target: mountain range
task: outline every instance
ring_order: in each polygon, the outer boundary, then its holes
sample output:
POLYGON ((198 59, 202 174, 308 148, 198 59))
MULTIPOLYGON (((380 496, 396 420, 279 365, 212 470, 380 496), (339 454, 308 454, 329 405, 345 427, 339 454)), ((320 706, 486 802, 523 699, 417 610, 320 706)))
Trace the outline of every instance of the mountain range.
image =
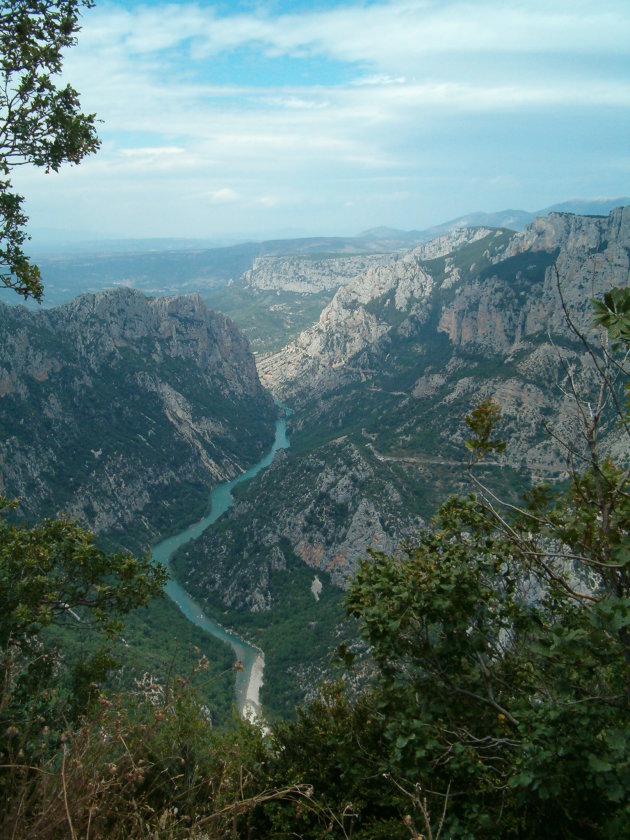
MULTIPOLYGON (((250 268, 255 257, 299 256, 309 258, 332 255, 388 254, 403 251, 457 228, 483 226, 522 230, 537 217, 556 211, 588 215, 604 215, 616 207, 630 203, 628 198, 611 199, 575 199, 534 212, 519 210, 506 210, 495 212, 474 212, 422 230, 401 230, 385 227, 374 228, 354 236, 326 236, 241 242, 228 245, 213 244, 209 241, 177 239, 73 241, 67 242, 60 232, 44 238, 35 253, 46 287, 44 306, 55 307, 82 293, 94 292, 115 286, 131 286, 151 295, 171 295, 197 291, 204 296, 238 278, 250 268)), ((15 302, 15 296, 0 292, 0 299, 10 305, 15 302)))
MULTIPOLYGON (((413 536, 449 493, 468 492, 465 415, 484 397, 493 397, 503 409, 501 435, 508 443, 504 454, 486 465, 481 476, 505 497, 513 500, 533 481, 562 481, 567 475, 567 446, 552 443, 547 430, 579 446, 571 380, 587 394, 594 381, 592 364, 578 334, 566 323, 565 308, 577 330, 590 334, 590 300, 617 285, 629 284, 630 208, 624 207, 598 218, 556 212, 535 220, 523 233, 485 227, 456 230, 401 254, 376 259, 353 277, 348 256, 338 287, 316 321, 279 351, 256 356, 262 383, 293 410, 288 422, 292 446, 256 483, 243 490, 223 520, 179 554, 176 573, 227 625, 248 627, 267 654, 266 699, 311 692, 341 631, 341 613, 309 617, 310 637, 318 630, 318 643, 303 649, 303 636, 284 632, 288 604, 298 603, 317 578, 323 597, 345 584, 370 548, 388 553, 413 536), (296 648, 303 653, 286 678, 286 662, 294 662, 296 648)), ((287 256, 272 267, 264 261, 242 280, 284 289, 296 258, 287 256)), ((611 418, 606 428, 607 446, 619 457, 627 459, 621 434, 611 418)), ((320 294, 325 266, 316 261, 311 278, 311 294, 320 294)), ((307 296, 310 282, 304 261, 294 278, 307 296)), ((330 277, 340 270, 337 257, 330 259, 330 277)))

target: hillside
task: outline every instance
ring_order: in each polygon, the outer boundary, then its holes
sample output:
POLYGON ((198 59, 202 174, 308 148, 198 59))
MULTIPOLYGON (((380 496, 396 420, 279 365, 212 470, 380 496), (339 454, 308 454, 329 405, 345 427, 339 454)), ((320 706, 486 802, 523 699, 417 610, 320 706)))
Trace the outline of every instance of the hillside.
POLYGON ((627 285, 630 209, 622 208, 605 217, 580 217, 558 213, 536 221, 522 234, 473 228, 466 234, 449 235, 388 262, 339 290, 316 324, 280 352, 259 361, 262 382, 294 407, 293 430, 297 447, 346 429, 374 434, 373 448, 384 457, 421 457, 435 452, 451 459, 462 447, 462 419, 472 401, 494 393, 503 405, 507 433, 519 429, 508 449, 506 464, 538 476, 558 477, 562 472, 562 456, 549 460, 549 452, 539 448, 543 419, 554 425, 568 423, 559 390, 566 361, 582 366, 583 356, 566 324, 559 292, 577 324, 587 328, 590 317, 589 301, 615 285, 627 285))
MULTIPOLYGON (((144 552, 162 535, 169 534, 205 514, 213 485, 235 476, 260 459, 273 440, 276 410, 269 395, 261 389, 249 345, 227 317, 208 311, 197 295, 151 300, 135 290, 122 289, 81 297, 59 308, 33 313, 22 307, 0 307, 0 474, 4 494, 20 497, 20 512, 32 522, 64 511, 94 531, 101 546, 144 552)), ((215 721, 230 722, 234 699, 233 652, 186 620, 170 599, 162 598, 130 614, 111 648, 118 665, 110 677, 111 688, 133 688, 136 680, 166 682, 170 673, 189 674, 197 661, 200 648, 208 657, 207 674, 199 689, 215 721)), ((48 636, 77 659, 93 654, 99 641, 91 626, 69 622, 49 631, 48 636)))
MULTIPOLYGON (((503 412, 502 436, 509 442, 505 454, 484 469, 496 489, 511 497, 533 480, 561 481, 566 475, 566 449, 551 444, 546 427, 571 441, 576 421, 567 372, 586 390, 593 379, 585 349, 567 327, 560 294, 576 323, 588 329, 591 299, 615 285, 627 285, 630 243, 630 208, 622 208, 605 217, 579 217, 561 213, 537 220, 522 233, 482 228, 453 232, 399 256, 382 260, 340 287, 315 324, 279 352, 257 359, 262 382, 293 409, 289 422, 292 447, 259 481, 243 489, 228 516, 178 557, 177 575, 231 625, 251 627, 267 656, 266 696, 278 707, 284 666, 298 656, 310 665, 291 673, 307 694, 318 680, 324 650, 335 646, 341 613, 321 615, 329 640, 320 637, 317 650, 305 643, 319 608, 309 590, 316 574, 324 592, 344 585, 369 547, 391 552, 401 539, 410 538, 449 493, 467 491, 464 417, 486 395, 498 400, 503 412), (290 632, 281 633, 288 603, 303 603, 309 607, 302 617, 293 612, 290 632)), ((607 444, 613 451, 621 445, 616 428, 608 425, 607 444)))
POLYGON ((0 308, 0 473, 5 494, 21 497, 21 512, 31 520, 63 510, 111 543, 144 550, 162 533, 173 531, 179 522, 192 521, 206 506, 210 488, 254 463, 273 441, 275 409, 271 398, 262 390, 247 343, 227 317, 209 312, 198 296, 150 299, 135 291, 124 289, 84 296, 56 309, 32 313, 21 307, 0 308))

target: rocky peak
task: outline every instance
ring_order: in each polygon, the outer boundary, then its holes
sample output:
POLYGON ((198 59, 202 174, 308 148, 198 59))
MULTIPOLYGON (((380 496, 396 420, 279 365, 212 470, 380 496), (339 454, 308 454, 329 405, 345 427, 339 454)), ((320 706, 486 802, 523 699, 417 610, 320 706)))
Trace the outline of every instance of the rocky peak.
POLYGON ((420 260, 432 260, 450 254, 455 251, 466 245, 484 238, 494 232, 491 228, 481 227, 468 228, 464 227, 455 229, 443 235, 437 237, 415 248, 412 253, 420 260))
POLYGON ((608 247, 610 243, 628 243, 630 239, 630 207, 619 207, 606 216, 581 216, 570 213, 553 212, 544 217, 537 217, 522 233, 515 236, 506 252, 506 257, 527 251, 550 250, 559 249, 576 252, 595 251, 608 247))

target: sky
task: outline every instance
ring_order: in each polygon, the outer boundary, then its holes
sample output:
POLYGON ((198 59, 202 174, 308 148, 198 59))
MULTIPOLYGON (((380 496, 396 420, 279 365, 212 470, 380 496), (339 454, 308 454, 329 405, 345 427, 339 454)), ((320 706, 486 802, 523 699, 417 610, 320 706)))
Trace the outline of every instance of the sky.
POLYGON ((13 183, 24 195, 33 233, 52 229, 73 237, 194 237, 219 241, 301 235, 351 235, 379 225, 418 230, 476 210, 539 209, 572 198, 630 195, 630 6, 626 0, 512 0, 425 0, 229 2, 98 2, 84 13, 77 45, 66 53, 63 78, 80 92, 83 110, 97 113, 102 144, 98 154, 52 175, 24 168, 14 173, 13 183))

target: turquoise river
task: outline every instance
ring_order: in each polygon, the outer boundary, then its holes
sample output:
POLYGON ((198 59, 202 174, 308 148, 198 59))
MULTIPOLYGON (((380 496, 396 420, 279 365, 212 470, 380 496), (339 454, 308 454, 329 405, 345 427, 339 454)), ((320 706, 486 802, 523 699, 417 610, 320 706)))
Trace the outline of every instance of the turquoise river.
MULTIPOLYGON (((233 503, 231 492, 236 485, 252 478, 271 463, 277 451, 290 447, 286 432, 286 421, 280 418, 276 423, 276 431, 275 440, 271 449, 261 461, 231 481, 220 484, 210 494, 210 513, 201 520, 182 531, 169 537, 155 546, 152 551, 152 559, 169 567, 169 558, 180 546, 198 537, 226 511, 230 508, 233 503)), ((238 709, 243 712, 252 671, 257 658, 261 657, 261 651, 207 617, 201 607, 171 574, 165 588, 166 593, 180 609, 187 619, 217 638, 231 646, 237 659, 243 663, 243 671, 236 671, 236 694, 238 709)))

